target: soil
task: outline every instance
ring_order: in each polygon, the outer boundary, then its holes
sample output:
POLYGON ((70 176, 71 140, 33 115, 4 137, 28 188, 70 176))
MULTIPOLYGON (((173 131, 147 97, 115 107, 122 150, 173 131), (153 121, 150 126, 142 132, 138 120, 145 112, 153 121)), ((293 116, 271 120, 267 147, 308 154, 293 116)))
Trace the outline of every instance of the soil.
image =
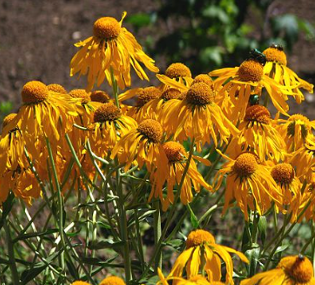
MULTIPOLYGON (((46 0, 0 0, 0 33, 1 37, 0 48, 0 102, 12 101, 16 110, 20 103, 20 90, 27 81, 34 80, 41 80, 47 84, 58 83, 64 86, 68 91, 74 88, 84 88, 86 83, 86 78, 69 77, 69 63, 76 51, 74 43, 84 39, 91 35, 93 23, 97 18, 107 15, 120 19, 122 13, 125 9, 129 15, 137 13, 149 13, 157 9, 162 2, 145 0, 126 1, 122 0, 109 0, 105 1, 97 0, 56 0, 52 1, 46 0)), ((315 43, 307 41, 302 35, 294 47, 289 63, 297 73, 313 83, 315 82, 315 67, 313 57, 315 50, 315 43)), ((298 7, 295 0, 275 1, 271 8, 271 13, 294 13, 314 23, 315 1, 311 0, 300 0, 298 7)), ((134 33, 139 42, 145 41, 147 35, 151 35, 156 40, 169 24, 158 21, 156 26, 143 28, 136 32, 128 23, 124 24, 130 31, 134 33)), ((301 112, 315 119, 314 109, 315 103, 315 97, 308 95, 306 97, 308 103, 300 106, 294 106, 294 111, 301 112)), ((160 58, 158 64, 161 70, 165 70, 165 64, 160 58)), ((134 81, 136 86, 147 84, 134 81)))

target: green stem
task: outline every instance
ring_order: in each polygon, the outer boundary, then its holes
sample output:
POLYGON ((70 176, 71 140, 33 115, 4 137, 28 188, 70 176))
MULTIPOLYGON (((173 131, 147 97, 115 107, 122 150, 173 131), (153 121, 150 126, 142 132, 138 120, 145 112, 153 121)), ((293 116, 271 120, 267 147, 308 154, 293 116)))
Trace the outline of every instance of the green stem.
MULTIPOLYGON (((157 244, 161 237, 162 232, 161 221, 161 216, 159 200, 158 200, 154 202, 154 204, 156 211, 154 214, 154 225, 155 233, 154 231, 155 244, 157 244)), ((156 260, 155 263, 155 271, 157 274, 157 270, 158 266, 162 271, 162 253, 158 255, 156 260)))
MULTIPOLYGON (((119 220, 121 240, 123 241, 124 245, 124 259, 125 275, 127 284, 129 284, 132 279, 131 264, 129 245, 128 237, 127 220, 126 211, 124 205, 124 197, 122 189, 122 185, 121 180, 119 167, 116 172, 116 180, 117 194, 119 198, 118 200, 119 220)), ((118 162, 116 158, 116 160, 118 166, 118 162)))
POLYGON ((119 108, 120 108, 118 97, 118 88, 116 80, 114 76, 113 68, 111 67, 110 71, 112 84, 113 92, 113 94, 115 98, 115 103, 118 109, 119 108))
POLYGON ((195 139, 193 139, 190 146, 189 155, 188 159, 186 163, 179 187, 175 196, 171 209, 164 226, 161 236, 158 242, 155 246, 155 249, 152 257, 146 269, 142 274, 139 280, 146 276, 150 269, 153 263, 157 258, 160 254, 163 241, 165 238, 168 229, 175 214, 177 201, 180 195, 181 190, 183 186, 184 181, 189 168, 190 162, 192 158, 193 152, 194 143, 195 139))
POLYGON ((16 265, 14 254, 14 249, 12 241, 10 229, 7 222, 7 218, 5 218, 3 222, 3 226, 6 234, 8 250, 9 259, 10 263, 10 267, 12 275, 13 283, 15 285, 19 285, 20 283, 19 276, 16 265))

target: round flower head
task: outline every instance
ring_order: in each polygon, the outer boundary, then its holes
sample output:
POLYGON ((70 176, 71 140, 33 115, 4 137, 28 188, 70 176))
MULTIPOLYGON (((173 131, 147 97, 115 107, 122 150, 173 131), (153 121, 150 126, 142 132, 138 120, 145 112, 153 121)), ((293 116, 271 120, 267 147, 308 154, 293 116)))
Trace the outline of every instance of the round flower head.
POLYGON ((93 91, 90 95, 91 101, 94 101, 102 103, 108 103, 110 99, 110 97, 105 91, 97 90, 98 91, 93 91))
POLYGON ((96 82, 99 87, 105 79, 111 85, 113 84, 111 76, 111 71, 120 89, 124 89, 131 84, 130 70, 132 66, 139 78, 149 80, 139 62, 143 63, 151 72, 158 72, 158 68, 154 64, 154 60, 145 54, 140 45, 135 38, 126 28, 122 27, 122 22, 126 15, 125 11, 120 22, 111 17, 104 17, 99 19, 94 23, 93 30, 93 36, 82 41, 74 45, 81 48, 72 59, 70 65, 70 75, 72 76, 78 73, 81 75, 87 75, 88 83, 87 90, 90 91, 96 82))
POLYGON ((270 113, 266 107, 259 105, 253 105, 248 107, 247 106, 245 117, 238 126, 240 133, 238 137, 233 138, 227 150, 227 154, 239 153, 245 150, 256 154, 262 162, 268 159, 273 159, 277 161, 283 160, 286 148, 285 142, 279 132, 273 127, 270 113))
POLYGON ((76 281, 72 283, 70 284, 72 285, 90 285, 90 284, 84 281, 82 281, 78 280, 80 281, 76 281))
POLYGON ((311 121, 306 117, 300 114, 295 114, 290 116, 287 120, 281 119, 276 120, 278 124, 276 127, 281 135, 285 139, 287 146, 287 151, 291 153, 300 148, 305 144, 312 135, 312 129, 315 129, 315 120, 311 121))
MULTIPOLYGON (((72 129, 76 114, 76 110, 75 105, 71 98, 66 94, 57 93, 49 90, 47 86, 43 83, 38 81, 30 81, 23 86, 21 94, 23 103, 19 110, 14 121, 15 127, 17 127, 23 136, 22 148, 26 147, 33 159, 39 161, 41 152, 41 149, 46 149, 46 139, 47 137, 53 149, 53 153, 56 154, 56 148, 58 144, 66 144, 64 137, 65 133, 70 132, 72 129)), ((12 129, 9 127, 4 129, 2 135, 3 137, 9 133, 12 129)), ((44 159, 46 164, 47 155, 44 159)))
POLYGON ((289 256, 282 258, 276 268, 262 273, 259 273, 248 279, 242 281, 240 285, 253 285, 257 284, 264 285, 270 284, 277 285, 315 285, 315 280, 313 276, 313 268, 312 264, 308 258, 304 256, 300 255, 295 256, 289 256))
POLYGON ((117 154, 118 159, 121 164, 125 164, 125 170, 129 169, 130 165, 133 163, 137 164, 141 168, 145 164, 148 170, 151 171, 153 163, 162 165, 168 163, 163 155, 163 151, 161 143, 163 135, 163 129, 159 122, 152 119, 148 119, 143 121, 136 126, 122 137, 121 140, 117 143, 112 152, 111 158, 114 158, 117 154))
POLYGON ((191 86, 187 92, 186 97, 182 100, 176 100, 172 99, 165 103, 160 115, 161 121, 169 136, 174 135, 174 139, 177 139, 182 142, 188 139, 195 139, 198 151, 200 151, 202 146, 210 143, 212 138, 215 145, 219 144, 217 138, 219 133, 219 138, 226 143, 232 134, 234 136, 240 132, 237 129, 226 117, 220 108, 214 101, 215 91, 210 86, 203 82, 197 82, 191 86))
POLYGON ((292 94, 295 93, 289 89, 291 88, 282 86, 272 79, 264 74, 263 70, 265 61, 265 56, 258 51, 254 50, 250 54, 249 58, 242 63, 239 67, 231 68, 224 68, 210 72, 209 75, 217 78, 214 82, 216 89, 219 89, 219 97, 229 97, 231 102, 231 110, 229 114, 227 114, 229 118, 244 119, 246 108, 251 94, 256 94, 261 95, 262 88, 265 88, 269 95, 274 105, 281 113, 286 114, 289 108, 286 102, 288 94, 292 94), (223 88, 219 87, 223 86, 223 88))
POLYGON ((67 93, 66 89, 62 86, 58 84, 50 84, 48 85, 47 86, 48 90, 51 91, 58 93, 64 94, 68 94, 67 93))
POLYGON ((126 285, 126 284, 123 279, 119 278, 121 277, 113 276, 109 276, 111 277, 108 277, 102 280, 100 284, 98 285, 126 285))
POLYGON ((242 212, 243 212, 246 220, 248 220, 248 207, 252 210, 256 210, 261 216, 271 207, 273 200, 281 209, 282 199, 282 193, 278 190, 276 182, 273 180, 268 167, 260 163, 256 155, 248 152, 237 155, 236 159, 232 159, 222 154, 229 161, 223 165, 216 175, 214 179, 216 185, 215 190, 218 190, 222 183, 225 174, 227 174, 225 197, 225 204, 223 210, 223 214, 230 206, 230 202, 235 199, 242 212))
POLYGON ((89 139, 92 148, 98 156, 106 156, 109 150, 112 150, 113 148, 120 139, 132 129, 136 127, 137 125, 136 121, 130 117, 122 114, 121 110, 116 107, 113 103, 109 102, 101 105, 95 110, 94 115, 93 123, 88 126, 88 128, 90 131, 89 135, 89 139))
POLYGON ((172 269, 169 275, 171 277, 180 277, 184 275, 184 268, 188 279, 193 280, 199 279, 198 274, 203 271, 207 272, 208 280, 211 282, 221 280, 221 259, 225 263, 226 269, 226 277, 225 275, 226 284, 234 284, 232 277, 233 273, 233 263, 230 254, 231 252, 239 256, 242 261, 248 263, 248 260, 243 253, 237 251, 231 248, 217 244, 216 245, 215 239, 212 234, 204 230, 201 229, 190 232, 186 241, 186 249, 178 256, 172 269))
MULTIPOLYGON (((154 165, 154 171, 151 171, 150 178, 152 185, 152 189, 149 198, 149 202, 153 197, 161 200, 163 210, 166 211, 170 203, 174 203, 174 187, 180 185, 181 180, 187 163, 187 154, 184 147, 180 144, 174 141, 170 141, 163 144, 163 152, 160 153, 160 157, 154 165), (166 182, 167 194, 165 198, 162 189, 166 182)), ((192 187, 196 192, 200 191, 201 186, 208 190, 211 190, 211 186, 207 184, 200 173, 198 172, 196 163, 191 159, 181 190, 180 195, 181 202, 185 205, 193 200, 192 187)), ((196 156, 191 157, 202 162, 207 165, 210 165, 206 160, 196 156)))
MULTIPOLYGON (((147 104, 155 99, 159 99, 160 98, 162 94, 161 90, 153 86, 148 87, 144 88, 139 88, 131 89, 122 94, 119 95, 119 101, 124 101, 132 98, 136 96, 136 99, 135 106, 130 108, 127 112, 127 115, 133 117, 137 122, 141 122, 143 120, 151 118, 153 119, 157 118, 154 116, 150 116, 148 111, 147 104)), ((150 109, 150 113, 152 113, 151 111, 150 109)))
POLYGON ((162 84, 158 88, 162 90, 162 92, 166 90, 170 87, 173 87, 173 84, 177 85, 177 84, 186 86, 190 86, 192 84, 193 78, 192 80, 192 75, 190 69, 185 65, 181 63, 171 63, 173 64, 169 65, 165 72, 165 74, 157 74, 157 78, 161 81, 162 84))
POLYGON ((277 182, 279 192, 281 192, 283 196, 283 205, 289 205, 288 213, 292 213, 291 221, 294 222, 296 219, 297 215, 301 202, 301 192, 302 184, 295 174, 295 171, 291 164, 287 163, 278 163, 272 167, 271 172, 271 176, 277 182))
POLYGON ((287 58, 282 46, 276 45, 274 44, 262 52, 266 55, 266 63, 264 67, 264 74, 274 79, 276 82, 288 87, 293 86, 294 97, 297 103, 301 103, 304 99, 304 95, 299 89, 302 88, 313 94, 313 85, 298 77, 298 75, 287 66, 287 58))

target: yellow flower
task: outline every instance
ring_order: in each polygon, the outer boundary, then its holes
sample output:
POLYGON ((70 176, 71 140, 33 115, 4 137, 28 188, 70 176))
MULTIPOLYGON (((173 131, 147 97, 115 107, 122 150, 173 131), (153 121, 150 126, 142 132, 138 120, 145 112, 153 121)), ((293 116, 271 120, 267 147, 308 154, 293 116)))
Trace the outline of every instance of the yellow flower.
POLYGON ((283 205, 289 205, 288 213, 292 213, 291 221, 293 222, 296 221, 298 211, 300 207, 301 201, 301 192, 302 184, 295 174, 295 171, 291 164, 287 163, 279 163, 272 167, 271 172, 271 176, 277 182, 279 192, 281 192, 283 196, 283 205))
POLYGON ((284 159, 286 145, 280 133, 273 127, 272 120, 270 116, 270 113, 266 107, 259 105, 254 105, 247 107, 245 117, 238 126, 240 133, 238 137, 233 138, 227 150, 227 153, 239 153, 245 150, 256 154, 262 162, 268 159, 275 159, 277 162, 284 159))
POLYGON ((87 91, 91 90, 96 82, 99 87, 105 79, 112 86, 111 70, 119 88, 123 89, 127 86, 131 86, 130 68, 132 66, 139 78, 149 80, 139 62, 143 63, 151 72, 158 72, 159 70, 154 64, 154 60, 145 54, 141 46, 130 32, 126 28, 122 27, 122 22, 126 15, 125 11, 120 22, 111 17, 104 17, 99 19, 94 23, 93 32, 93 36, 82 41, 74 45, 81 48, 72 59, 70 65, 70 77, 79 72, 82 75, 88 75, 88 82, 87 91))
POLYGON ((282 47, 278 45, 271 45, 270 47, 263 51, 266 57, 267 62, 264 67, 264 74, 265 74, 272 78, 278 83, 287 87, 294 86, 293 91, 296 94, 292 94, 299 105, 304 99, 304 94, 301 92, 299 88, 306 89, 308 92, 313 93, 313 85, 298 77, 296 73, 287 67, 287 60, 286 55, 282 47))
POLYGON ((287 120, 281 119, 277 119, 278 127, 277 125, 278 130, 281 135, 285 140, 287 145, 287 151, 290 152, 297 150, 303 146, 303 144, 307 142, 307 140, 311 138, 312 132, 315 128, 315 120, 311 121, 303 115, 299 114, 295 114, 290 116, 287 120))
MULTIPOLYGON (((156 169, 150 173, 150 180, 152 184, 152 189, 149 198, 149 202, 153 197, 161 200, 163 210, 166 211, 170 203, 174 203, 174 195, 173 191, 175 186, 180 184, 187 162, 187 155, 183 146, 175 141, 170 141, 163 144, 164 152, 161 152, 160 161, 157 162, 156 169), (167 183, 167 197, 164 197, 162 189, 165 183, 167 183)), ((192 186, 197 193, 200 192, 201 185, 208 190, 212 189, 210 185, 203 179, 202 175, 198 172, 196 164, 192 158, 191 160, 180 193, 181 202, 185 205, 193 200, 192 186)), ((192 157, 204 163, 207 164, 206 160, 196 156, 192 157)))
POLYGON ((136 121, 130 117, 122 114, 121 110, 116 107, 112 102, 102 104, 95 110, 94 115, 94 122, 88 126, 89 132, 88 136, 91 144, 92 149, 97 155, 102 157, 107 155, 108 151, 112 150, 113 148, 120 139, 132 129, 136 127, 137 125, 136 121))
POLYGON ((172 99, 165 103, 160 115, 161 121, 169 136, 174 135, 174 139, 178 139, 180 142, 194 138, 196 142, 197 150, 200 151, 202 146, 213 141, 216 146, 218 143, 218 133, 220 139, 226 143, 227 143, 231 135, 236 136, 239 132, 235 126, 227 119, 218 105, 214 103, 215 91, 210 86, 203 82, 197 82, 192 85, 187 92, 186 97, 182 100, 172 99))
POLYGON ((92 102, 93 101, 103 103, 108 103, 110 99, 110 97, 105 91, 97 90, 92 92, 91 91, 90 97, 92 102))
POLYGON ((163 92, 169 88, 169 87, 173 87, 179 85, 179 86, 183 85, 188 87, 191 86, 191 85, 193 81, 191 72, 189 68, 185 65, 181 63, 171 63, 173 64, 169 65, 165 72, 165 74, 156 74, 157 78, 163 83, 159 86, 159 89, 163 92))
POLYGON ((229 253, 233 253, 239 256, 242 261, 248 263, 248 260, 243 253, 237 251, 231 248, 224 246, 215 243, 215 239, 212 234, 204 230, 201 229, 190 232, 186 241, 186 249, 178 256, 172 269, 168 277, 179 277, 183 276, 183 270, 186 269, 187 278, 189 279, 198 275, 200 270, 201 271, 205 270, 206 273, 210 282, 221 280, 221 259, 223 260, 226 266, 226 277, 225 275, 226 284, 234 284, 232 277, 233 273, 233 264, 232 259, 229 253))
POLYGON ((292 153, 292 156, 290 160, 290 163, 295 167, 296 171, 296 175, 302 179, 306 179, 309 182, 311 182, 315 168, 315 139, 313 135, 312 135, 302 147, 292 153))
POLYGON ((90 284, 84 281, 83 281, 77 280, 79 281, 76 281, 70 284, 73 285, 90 285, 90 284))
POLYGON ((161 145, 162 137, 164 132, 162 127, 159 122, 151 119, 143 120, 138 126, 135 125, 133 129, 126 133, 116 145, 112 151, 111 158, 113 158, 117 155, 118 159, 121 164, 125 164, 125 171, 129 168, 132 163, 136 163, 140 169, 145 164, 148 170, 152 172, 152 164, 158 165, 158 167, 162 167, 167 164, 167 160, 163 152, 162 143, 161 145))
POLYGON ((230 206, 230 202, 235 199, 242 212, 243 212, 246 220, 248 220, 248 206, 252 211, 256 210, 261 216, 271 207, 273 200, 281 209, 282 201, 282 195, 279 191, 276 183, 273 179, 267 166, 259 163, 258 157, 251 153, 246 152, 238 155, 235 160, 232 159, 222 154, 229 161, 222 166, 215 176, 214 180, 216 185, 215 190, 218 190, 222 183, 225 174, 227 174, 225 197, 225 204, 223 210, 223 214, 230 206))
POLYGON ((217 281, 209 282, 205 277, 201 275, 197 275, 192 277, 189 279, 188 280, 180 277, 173 276, 165 278, 159 267, 158 270, 158 275, 161 281, 157 282, 157 285, 161 284, 164 285, 169 285, 168 280, 170 280, 174 282, 171 284, 182 285, 224 285, 224 283, 217 281))
POLYGON ((51 91, 58 93, 64 94, 68 94, 67 93, 66 89, 62 86, 58 84, 50 84, 48 85, 47 86, 48 90, 51 91))
POLYGON ((130 107, 130 109, 125 113, 129 116, 133 117, 138 123, 145 119, 154 118, 149 116, 148 113, 147 106, 146 108, 147 103, 151 102, 152 100, 160 98, 162 94, 161 90, 153 86, 148 87, 144 88, 139 88, 131 89, 119 95, 119 101, 124 101, 132 98, 136 96, 136 99, 135 106, 130 107))
POLYGON ((108 277, 102 280, 100 284, 98 285, 126 285, 124 281, 124 280, 119 277, 115 276, 112 276, 108 277))
POLYGON ((262 273, 259 273, 248 279, 242 281, 240 285, 257 285, 255 284, 263 285, 267 285, 271 284, 276 285, 315 285, 315 280, 313 276, 313 268, 312 264, 308 258, 301 255, 296 256, 289 256, 282 258, 276 268, 262 273))
POLYGON ((214 82, 215 88, 219 90, 219 96, 224 97, 229 96, 231 103, 231 110, 228 118, 235 117, 240 119, 244 118, 250 95, 255 94, 261 96, 262 88, 265 88, 269 95, 274 106, 283 114, 287 114, 289 108, 286 102, 288 94, 294 93, 288 89, 290 88, 279 85, 276 81, 264 74, 263 70, 264 66, 257 58, 251 56, 249 59, 244 61, 239 67, 231 68, 224 68, 210 72, 209 75, 214 77, 218 77, 214 82), (223 88, 219 88, 223 85, 223 88))

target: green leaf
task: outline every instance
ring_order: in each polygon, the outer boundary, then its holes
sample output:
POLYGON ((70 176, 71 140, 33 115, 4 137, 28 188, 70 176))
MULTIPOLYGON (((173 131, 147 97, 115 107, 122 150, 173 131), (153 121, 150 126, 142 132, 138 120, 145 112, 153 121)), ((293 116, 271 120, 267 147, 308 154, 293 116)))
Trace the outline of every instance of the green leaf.
POLYGON ((111 241, 102 240, 100 241, 96 241, 90 244, 89 244, 88 248, 94 250, 102 249, 106 248, 110 248, 116 250, 124 246, 124 242, 122 241, 115 242, 111 241))
POLYGON ((260 216, 260 218, 258 224, 258 228, 263 245, 265 243, 267 227, 267 221, 265 216, 260 216))
POLYGON ((12 208, 14 203, 14 199, 15 197, 13 193, 14 192, 10 192, 6 200, 3 204, 3 210, 2 214, 0 218, 0 230, 3 226, 4 221, 9 214, 12 208))
POLYGON ((21 240, 25 240, 30 238, 42 236, 50 235, 54 233, 59 232, 59 230, 57 229, 49 229, 43 232, 39 232, 24 234, 20 236, 19 236, 13 240, 14 243, 21 240))
POLYGON ((197 229, 199 227, 199 223, 197 218, 194 213, 189 204, 187 204, 187 208, 189 209, 190 214, 190 218, 193 229, 197 229))
POLYGON ((137 28, 139 28, 138 29, 142 27, 147 26, 151 23, 151 19, 150 15, 149 15, 145 13, 137 13, 139 14, 134 14, 130 16, 126 19, 126 23, 127 22, 131 24, 137 28))
POLYGON ((286 250, 289 246, 289 244, 286 244, 279 246, 276 250, 274 254, 275 255, 286 250))

